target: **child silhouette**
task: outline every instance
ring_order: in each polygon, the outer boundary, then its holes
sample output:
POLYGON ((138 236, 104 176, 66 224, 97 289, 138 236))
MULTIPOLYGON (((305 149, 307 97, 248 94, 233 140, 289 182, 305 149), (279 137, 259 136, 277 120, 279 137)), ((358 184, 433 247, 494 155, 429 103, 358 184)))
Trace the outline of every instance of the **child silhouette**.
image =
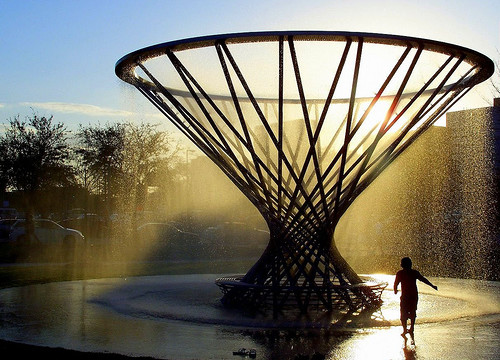
POLYGON ((406 339, 406 334, 409 333, 411 337, 413 346, 414 344, 414 329, 418 299, 418 291, 416 283, 417 279, 437 290, 439 289, 427 279, 421 275, 419 271, 412 269, 412 260, 408 257, 404 257, 401 261, 401 265, 402 269, 397 272, 394 284, 394 293, 397 294, 398 290, 398 286, 401 282, 401 296, 400 301, 401 323, 403 327, 403 333, 400 335, 406 339), (407 330, 407 324, 408 318, 410 321, 410 328, 407 330))

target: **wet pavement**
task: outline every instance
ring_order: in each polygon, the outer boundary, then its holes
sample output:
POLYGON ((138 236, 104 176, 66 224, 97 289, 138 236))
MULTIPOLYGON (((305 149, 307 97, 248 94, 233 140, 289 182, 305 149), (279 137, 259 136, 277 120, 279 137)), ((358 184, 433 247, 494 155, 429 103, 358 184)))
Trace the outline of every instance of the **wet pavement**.
MULTIPOLYGON (((214 282, 218 274, 135 277, 124 279, 99 279, 31 285, 0 290, 0 339, 22 343, 91 352, 113 353, 131 356, 148 356, 160 359, 239 359, 231 353, 239 348, 256 349, 258 359, 305 359, 315 356, 334 359, 500 359, 500 283, 469 280, 437 278, 431 280, 440 287, 438 293, 420 283, 420 299, 415 337, 416 345, 404 344, 399 323, 399 298, 388 289, 383 293, 384 305, 367 321, 357 319, 345 326, 324 330, 278 326, 269 319, 249 318, 222 308, 219 304, 220 293, 214 282)), ((381 281, 393 282, 392 276, 379 276, 381 281)), ((296 319, 305 325, 311 319, 296 319)))

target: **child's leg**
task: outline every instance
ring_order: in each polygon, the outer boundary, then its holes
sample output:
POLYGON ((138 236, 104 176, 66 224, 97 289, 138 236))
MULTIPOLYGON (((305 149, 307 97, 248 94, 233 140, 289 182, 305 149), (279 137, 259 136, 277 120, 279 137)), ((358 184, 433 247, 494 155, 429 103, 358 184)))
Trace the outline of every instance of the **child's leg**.
POLYGON ((410 319, 410 327, 409 331, 408 331, 412 340, 412 344, 414 344, 414 334, 415 318, 417 317, 413 316, 410 319))
POLYGON ((401 322, 403 329, 403 333, 401 334, 403 337, 408 333, 407 328, 407 318, 401 318, 401 322))

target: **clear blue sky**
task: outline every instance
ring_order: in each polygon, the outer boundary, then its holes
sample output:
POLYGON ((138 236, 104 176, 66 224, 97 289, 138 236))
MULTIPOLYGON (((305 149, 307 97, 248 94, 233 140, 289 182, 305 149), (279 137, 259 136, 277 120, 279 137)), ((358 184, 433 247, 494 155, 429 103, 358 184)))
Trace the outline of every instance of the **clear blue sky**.
POLYGON ((112 121, 152 119, 160 121, 154 108, 134 90, 123 84, 114 74, 114 63, 124 55, 134 50, 157 43, 189 37, 222 33, 271 30, 338 30, 389 33, 414 36, 455 43, 482 52, 497 62, 500 45, 500 0, 420 0, 416 1, 330 0, 246 0, 200 0, 164 1, 112 0, 0 0, 0 124, 18 114, 22 117, 33 114, 31 108, 41 115, 54 115, 55 120, 63 122, 71 128, 76 125, 112 121))

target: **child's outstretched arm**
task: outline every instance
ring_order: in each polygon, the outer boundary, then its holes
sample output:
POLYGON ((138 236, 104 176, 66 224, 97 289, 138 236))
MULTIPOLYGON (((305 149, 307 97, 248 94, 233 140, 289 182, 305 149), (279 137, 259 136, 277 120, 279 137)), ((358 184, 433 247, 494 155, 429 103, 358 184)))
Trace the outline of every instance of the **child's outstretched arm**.
POLYGON ((424 283, 428 285, 433 288, 433 289, 438 290, 438 287, 431 283, 428 279, 421 275, 420 275, 418 279, 424 283))

